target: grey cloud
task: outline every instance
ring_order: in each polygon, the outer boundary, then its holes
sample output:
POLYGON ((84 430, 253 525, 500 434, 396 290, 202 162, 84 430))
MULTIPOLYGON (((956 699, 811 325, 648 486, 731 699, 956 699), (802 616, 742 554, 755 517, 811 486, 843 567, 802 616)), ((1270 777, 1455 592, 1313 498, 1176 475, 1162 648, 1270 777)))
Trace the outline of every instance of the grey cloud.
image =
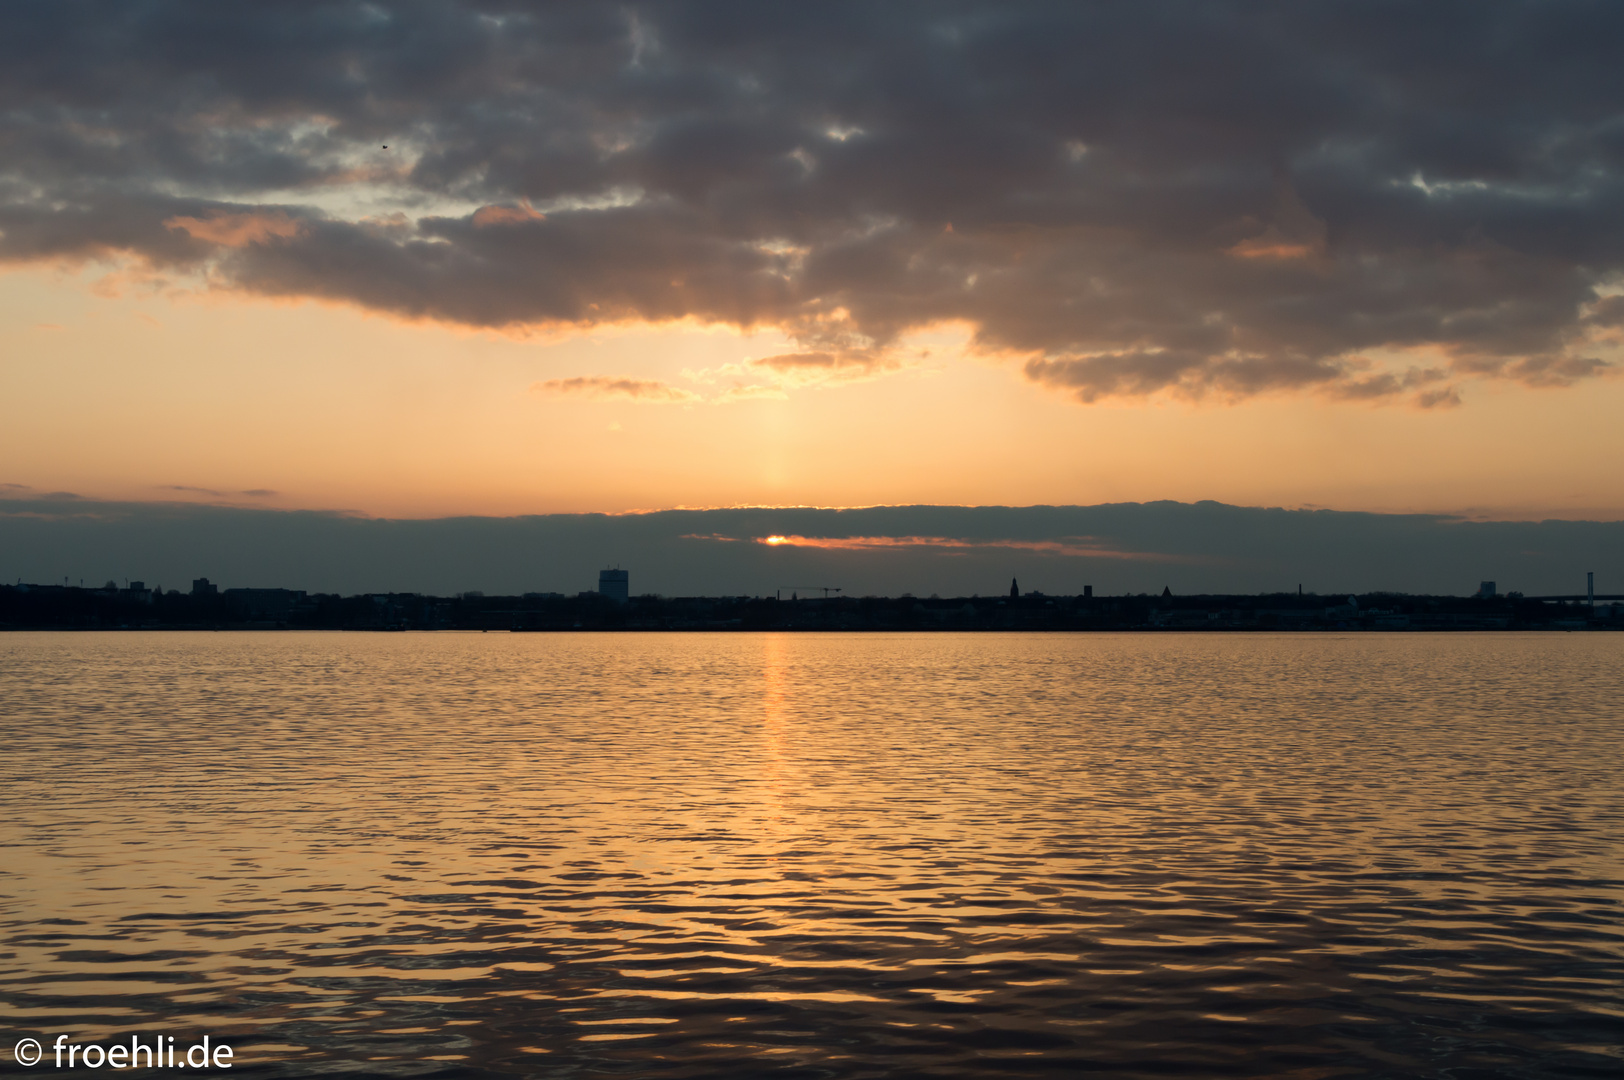
POLYGON ((1449 408, 1457 406, 1462 403, 1458 390, 1453 387, 1446 387, 1422 392, 1416 398, 1416 404, 1423 409, 1442 408, 1449 408))
POLYGON ((1188 351, 1121 353, 1054 361, 1034 359, 1025 364, 1025 376, 1040 384, 1068 390, 1085 403, 1112 396, 1148 395, 1168 388, 1195 399, 1210 396, 1244 397, 1272 389, 1300 389, 1330 386, 1340 398, 1373 398, 1389 396, 1401 390, 1405 380, 1387 373, 1363 377, 1352 376, 1355 365, 1290 357, 1247 357, 1216 359, 1188 351))
POLYGON ((1624 327, 1624 295, 1612 295, 1595 303, 1585 321, 1601 327, 1624 327))
POLYGON ((1624 66, 1615 61, 1624 8, 1601 2, 1023 4, 1019 3, 522 5, 500 3, 224 5, 157 1, 116 10, 70 2, 9 7, 0 41, 0 260, 132 256, 259 294, 337 298, 389 313, 483 326, 689 318, 788 330, 810 355, 842 355, 885 371, 899 335, 949 319, 971 325, 978 348, 1017 355, 1028 378, 1087 400, 1170 391, 1229 398, 1276 390, 1375 400, 1457 400, 1460 380, 1485 377, 1562 386, 1611 371, 1597 344, 1621 316, 1605 288, 1624 276, 1624 66), (1449 388, 1415 383, 1406 366, 1372 371, 1368 354, 1422 348, 1449 388), (245 227, 192 230, 172 223, 229 218, 245 227), (536 207, 529 213, 474 215, 479 206, 536 207))

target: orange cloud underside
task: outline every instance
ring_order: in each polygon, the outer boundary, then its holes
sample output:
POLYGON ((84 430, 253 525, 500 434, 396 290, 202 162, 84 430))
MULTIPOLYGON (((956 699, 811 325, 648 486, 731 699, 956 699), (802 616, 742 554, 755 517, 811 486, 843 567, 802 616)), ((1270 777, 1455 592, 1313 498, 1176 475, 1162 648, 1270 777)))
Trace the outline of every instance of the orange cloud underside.
POLYGON ((546 216, 527 205, 516 207, 509 207, 493 205, 487 205, 475 211, 472 217, 472 224, 477 228, 501 225, 513 225, 544 221, 546 216))
POLYGON ((1264 239, 1254 239, 1240 242, 1227 250, 1230 255, 1245 258, 1284 259, 1307 258, 1314 253, 1314 248, 1306 244, 1271 241, 1264 239))
POLYGON ((221 213, 202 218, 180 216, 167 219, 164 224, 167 228, 184 230, 196 239, 229 247, 241 247, 255 243, 263 243, 272 238, 290 238, 298 235, 303 227, 299 222, 282 214, 266 213, 251 213, 237 214, 221 213))

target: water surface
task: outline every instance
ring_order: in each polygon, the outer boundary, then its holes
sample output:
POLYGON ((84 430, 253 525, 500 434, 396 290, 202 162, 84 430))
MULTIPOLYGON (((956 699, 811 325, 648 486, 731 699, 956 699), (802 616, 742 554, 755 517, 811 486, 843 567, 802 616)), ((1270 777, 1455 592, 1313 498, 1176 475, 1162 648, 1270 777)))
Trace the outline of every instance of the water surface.
POLYGON ((1598 1077, 1624 1074, 1624 708, 1624 635, 686 635, 12 634, 0 637, 0 1059, 20 1036, 108 1041, 138 1031, 228 1042, 240 1072, 263 1076, 852 1077, 1598 1077))

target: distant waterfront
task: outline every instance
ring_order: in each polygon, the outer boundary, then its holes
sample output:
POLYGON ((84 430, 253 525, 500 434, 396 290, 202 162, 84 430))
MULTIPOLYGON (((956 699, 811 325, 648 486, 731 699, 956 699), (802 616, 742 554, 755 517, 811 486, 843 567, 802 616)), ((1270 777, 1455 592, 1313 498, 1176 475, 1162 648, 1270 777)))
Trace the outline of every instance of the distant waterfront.
POLYGON ((736 596, 702 597, 637 596, 621 601, 593 592, 487 596, 472 592, 444 598, 414 593, 378 593, 347 596, 254 588, 220 590, 206 582, 187 593, 149 589, 138 581, 127 587, 0 586, 0 630, 39 629, 380 630, 593 631, 766 630, 829 631, 967 630, 976 631, 1044 630, 1119 631, 1123 630, 1312 631, 1624 630, 1624 596, 1525 597, 1517 595, 1470 597, 1377 593, 1355 596, 1336 594, 1049 596, 1039 593, 962 597, 736 596))

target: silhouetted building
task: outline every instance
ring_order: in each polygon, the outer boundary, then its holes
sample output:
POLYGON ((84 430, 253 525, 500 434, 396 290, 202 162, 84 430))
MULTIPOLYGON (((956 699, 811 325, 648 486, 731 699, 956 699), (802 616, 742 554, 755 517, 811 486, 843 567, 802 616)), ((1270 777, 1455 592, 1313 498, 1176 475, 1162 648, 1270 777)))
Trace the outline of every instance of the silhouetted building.
POLYGON ((619 603, 626 603, 629 598, 629 571, 617 569, 600 570, 598 582, 598 593, 619 603))
POLYGON ((1172 595, 1169 586, 1164 586, 1164 590, 1162 594, 1162 598, 1171 598, 1172 595))
POLYGON ((218 586, 214 585, 206 578, 199 578, 192 581, 191 596, 200 598, 216 596, 218 592, 218 586))
POLYGON ((1009 595, 1011 599, 1018 599, 1020 595, 1017 579, 1012 578, 1012 583, 1010 589, 1009 595))
POLYGON ((1093 596, 1093 587, 1090 585, 1085 585, 1083 591, 1083 597, 1090 600, 1093 596))
POLYGON ((1498 595, 1496 582, 1492 581, 1482 581, 1476 597, 1483 599, 1493 599, 1498 595))

